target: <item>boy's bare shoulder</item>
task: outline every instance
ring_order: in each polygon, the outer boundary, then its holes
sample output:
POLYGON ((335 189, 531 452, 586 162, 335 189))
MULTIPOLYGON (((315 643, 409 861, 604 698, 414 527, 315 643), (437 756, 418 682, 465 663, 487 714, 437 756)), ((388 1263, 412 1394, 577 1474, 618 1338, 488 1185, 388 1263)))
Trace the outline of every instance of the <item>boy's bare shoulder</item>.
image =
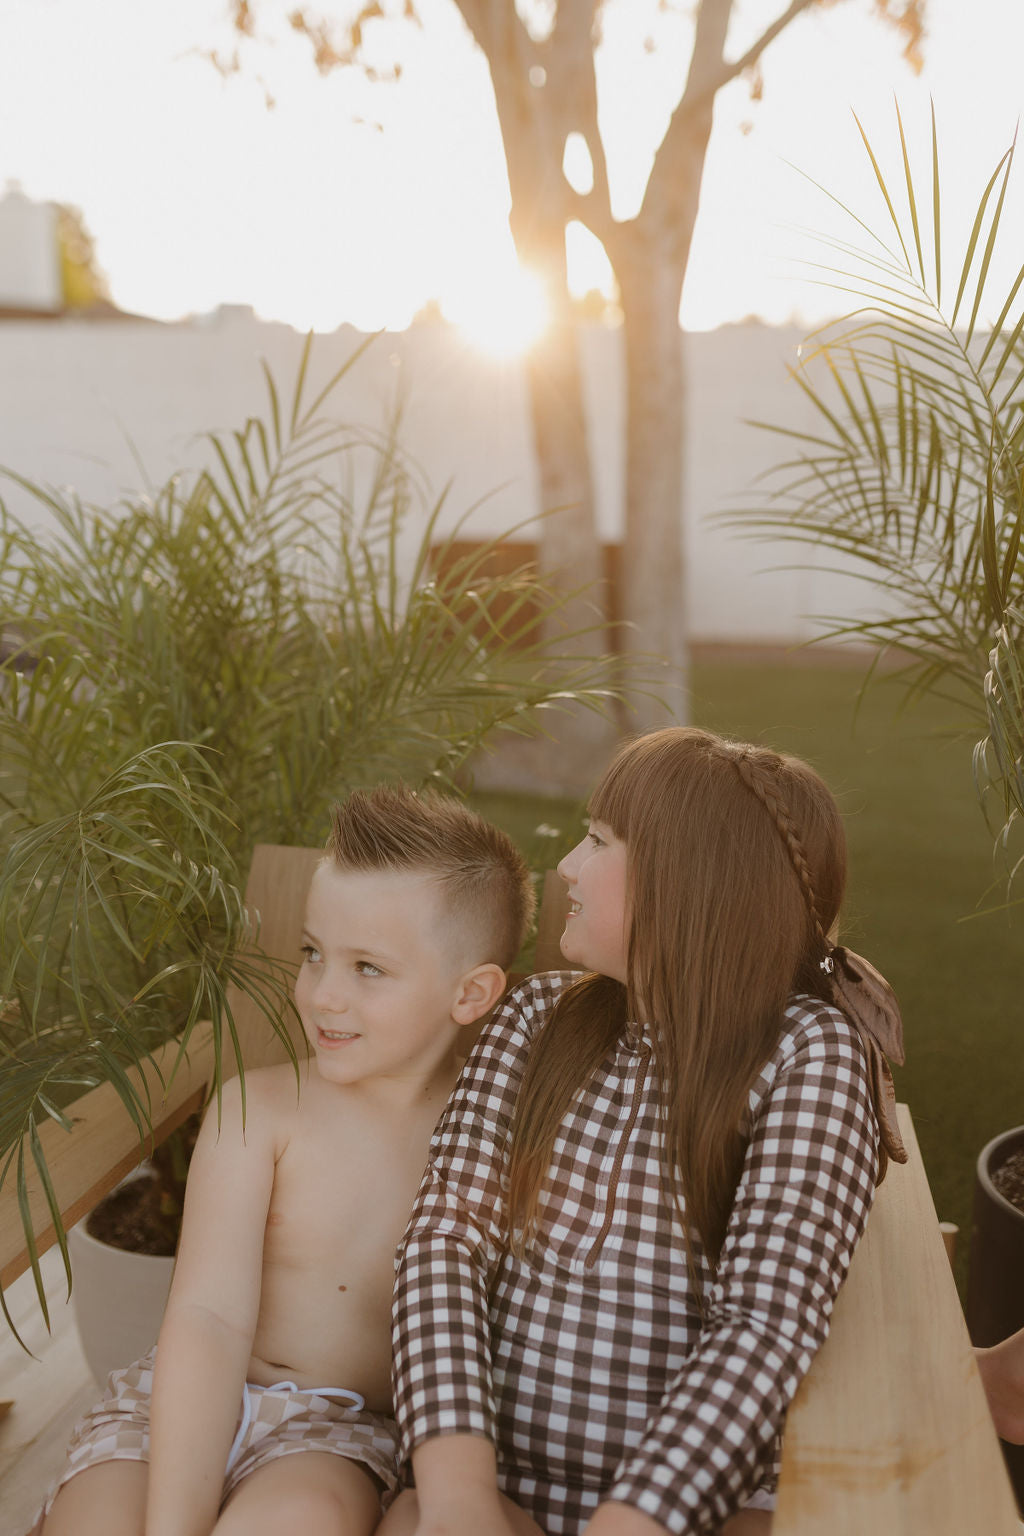
POLYGON ((244 1082, 236 1075, 222 1085, 219 1105, 216 1098, 209 1104, 208 1117, 219 1121, 221 1126, 236 1124, 250 1130, 254 1123, 269 1130, 276 1130, 291 1120, 299 1106, 299 1085, 294 1068, 288 1062, 277 1066, 245 1069, 244 1082))
POLYGON ((245 1074, 245 1093, 247 1108, 251 1105, 256 1105, 266 1112, 289 1118, 296 1113, 307 1086, 305 1069, 300 1066, 298 1078, 293 1066, 286 1062, 278 1065, 247 1070, 245 1074))
POLYGON ((286 1096, 293 1100, 297 1099, 300 1085, 306 1076, 305 1065, 300 1065, 298 1077, 294 1067, 289 1061, 271 1066, 247 1069, 245 1073, 245 1083, 247 1092, 252 1084, 258 1092, 271 1096, 286 1096))

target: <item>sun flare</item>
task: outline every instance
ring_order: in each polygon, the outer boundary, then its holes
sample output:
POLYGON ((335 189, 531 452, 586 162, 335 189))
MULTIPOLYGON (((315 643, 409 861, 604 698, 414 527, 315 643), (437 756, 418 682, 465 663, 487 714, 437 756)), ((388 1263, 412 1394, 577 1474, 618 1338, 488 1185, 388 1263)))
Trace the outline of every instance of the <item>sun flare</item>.
POLYGON ((473 346, 495 358, 510 358, 522 355, 544 333, 549 317, 549 309, 542 282, 534 273, 516 268, 500 293, 490 284, 473 290, 461 289, 442 301, 442 311, 473 346))

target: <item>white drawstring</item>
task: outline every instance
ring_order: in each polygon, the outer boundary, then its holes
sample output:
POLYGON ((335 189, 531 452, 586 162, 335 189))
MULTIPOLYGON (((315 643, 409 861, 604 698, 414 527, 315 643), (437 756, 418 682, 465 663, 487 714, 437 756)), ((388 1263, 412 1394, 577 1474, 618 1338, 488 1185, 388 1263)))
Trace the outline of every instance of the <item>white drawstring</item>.
MULTIPOLYGON (((264 1391, 300 1391, 325 1398, 348 1399, 346 1406, 349 1411, 358 1412, 365 1407, 365 1399, 359 1394, 346 1389, 324 1388, 299 1388, 295 1382, 284 1381, 260 1389, 264 1391)), ((243 1389, 241 1421, 228 1455, 226 1472, 230 1472, 239 1456, 243 1440, 251 1424, 253 1414, 252 1397, 249 1383, 244 1382, 243 1389)))

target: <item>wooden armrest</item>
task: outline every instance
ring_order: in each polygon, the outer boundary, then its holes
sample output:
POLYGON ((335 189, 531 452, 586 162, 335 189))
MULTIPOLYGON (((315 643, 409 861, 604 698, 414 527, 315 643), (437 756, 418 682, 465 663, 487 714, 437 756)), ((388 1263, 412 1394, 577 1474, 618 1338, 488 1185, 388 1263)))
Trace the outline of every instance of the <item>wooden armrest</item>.
MULTIPOLYGON (((166 1094, 160 1079, 169 1077, 178 1052, 177 1042, 168 1042, 150 1057, 142 1073, 152 1099, 153 1134, 140 1141, 138 1131, 114 1087, 108 1083, 89 1091, 66 1109, 73 1126, 69 1133, 54 1121, 40 1127, 40 1134, 65 1229, 79 1220, 156 1146, 203 1103, 214 1064, 212 1027, 202 1023, 193 1030, 186 1059, 180 1063, 166 1094)), ((19 1210, 13 1163, 0 1195, 0 1286, 6 1287, 29 1267, 30 1262, 19 1210)), ((28 1192, 37 1246, 40 1253, 51 1247, 57 1238, 45 1196, 34 1165, 26 1154, 28 1192)))
POLYGON ((877 1531, 890 1536, 1020 1536, 1017 1513, 940 1232, 909 1111, 898 1106, 909 1162, 904 1166, 891 1165, 837 1301, 830 1336, 797 1393, 788 1415, 773 1536, 860 1536, 877 1531))

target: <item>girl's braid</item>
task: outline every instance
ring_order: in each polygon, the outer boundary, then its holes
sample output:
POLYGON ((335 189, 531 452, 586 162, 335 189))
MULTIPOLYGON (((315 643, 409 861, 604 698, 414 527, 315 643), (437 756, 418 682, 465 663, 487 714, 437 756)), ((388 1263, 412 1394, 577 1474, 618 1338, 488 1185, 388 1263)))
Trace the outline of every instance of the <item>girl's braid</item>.
POLYGON ((823 948, 827 951, 828 941, 821 923, 813 881, 802 843, 797 828, 773 775, 746 750, 733 756, 733 761, 742 780, 763 805, 774 822, 785 846, 791 863, 801 885, 812 921, 823 948))

